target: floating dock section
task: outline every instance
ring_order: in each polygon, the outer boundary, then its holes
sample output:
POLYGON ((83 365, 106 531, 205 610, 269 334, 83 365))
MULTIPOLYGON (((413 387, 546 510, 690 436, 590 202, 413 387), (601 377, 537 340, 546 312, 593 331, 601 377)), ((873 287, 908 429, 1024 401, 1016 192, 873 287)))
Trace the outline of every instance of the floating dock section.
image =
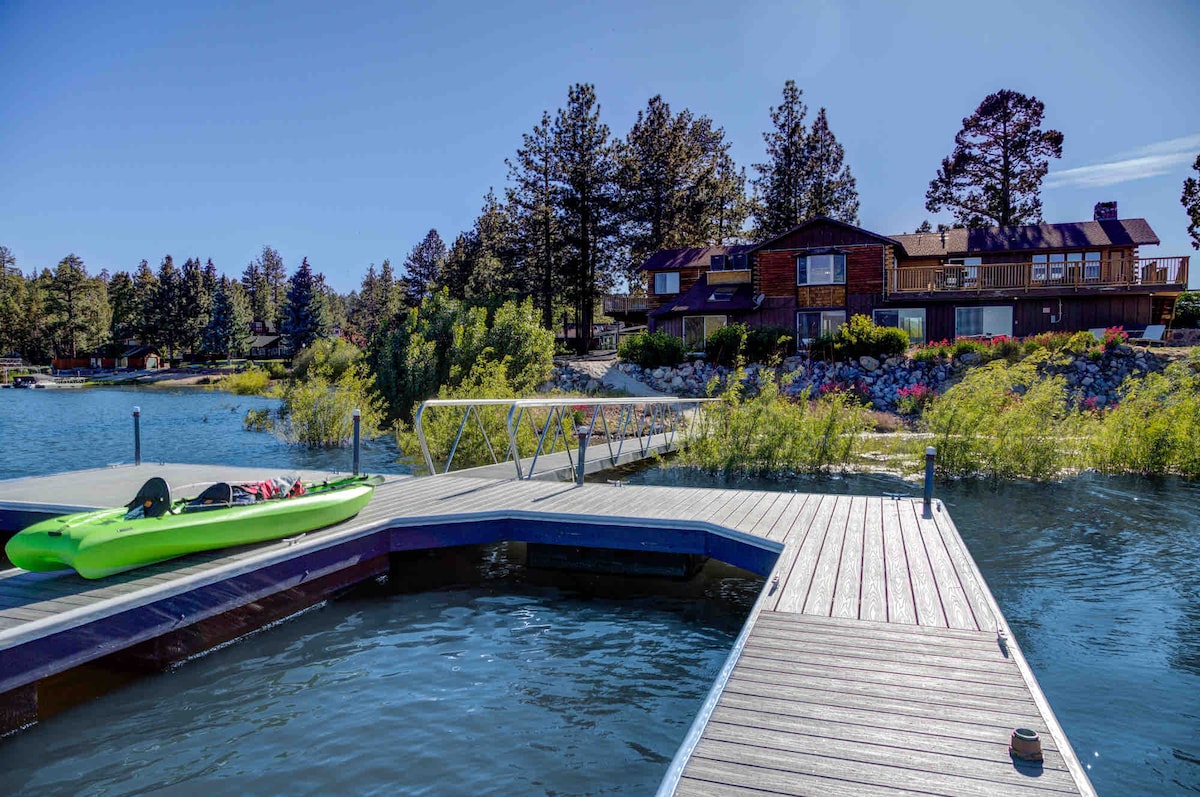
MULTIPOLYGON (((390 556, 404 552, 513 541, 549 545, 713 557, 765 576, 765 585, 726 663, 659 789, 659 795, 1094 795, 1094 791, 953 522, 938 501, 926 518, 920 502, 907 499, 733 490, 566 484, 533 480, 398 477, 378 487, 371 503, 353 520, 294 540, 195 555, 91 582, 69 572, 35 574, 11 569, 0 573, 0 729, 12 730, 60 709, 58 697, 98 672, 150 670, 171 664, 325 599, 348 585, 388 573, 390 556), (1015 728, 1037 731, 1042 760, 1025 760, 1009 750, 1015 728)), ((16 519, 63 511, 62 495, 85 495, 87 483, 107 479, 106 491, 131 495, 146 477, 168 471, 168 481, 186 480, 192 466, 140 466, 0 483, 0 528, 16 519)))

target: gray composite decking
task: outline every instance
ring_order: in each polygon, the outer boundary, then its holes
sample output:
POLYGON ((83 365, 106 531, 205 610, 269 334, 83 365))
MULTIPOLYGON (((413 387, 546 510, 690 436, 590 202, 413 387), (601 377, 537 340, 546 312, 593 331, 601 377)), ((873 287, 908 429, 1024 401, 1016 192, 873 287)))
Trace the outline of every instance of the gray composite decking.
MULTIPOLYGON (((12 570, 0 573, 0 651, 30 636, 62 628, 234 570, 245 570, 335 540, 442 520, 500 518, 613 520, 647 529, 675 524, 699 524, 781 544, 782 551, 724 669, 664 780, 660 795, 1004 795, 1095 794, 1016 643, 999 644, 997 630, 1012 634, 950 518, 939 504, 932 518, 922 518, 920 503, 905 499, 691 488, 590 485, 436 477, 394 479, 376 489, 376 497, 355 519, 299 540, 187 557, 95 582, 68 573, 32 574, 12 570), (1006 749, 1011 730, 1017 726, 1034 728, 1042 736, 1045 760, 1037 766, 1013 760, 1006 749)), ((0 502, 11 499, 0 482, 0 502)))

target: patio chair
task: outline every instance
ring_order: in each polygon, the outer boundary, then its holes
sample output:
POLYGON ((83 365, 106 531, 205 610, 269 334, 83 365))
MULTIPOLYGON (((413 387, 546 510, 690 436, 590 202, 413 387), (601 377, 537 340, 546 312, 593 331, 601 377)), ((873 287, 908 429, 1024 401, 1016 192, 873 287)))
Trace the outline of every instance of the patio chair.
POLYGON ((1158 325, 1148 325, 1145 329, 1140 337, 1128 339, 1130 343, 1140 343, 1148 345, 1161 344, 1165 343, 1164 337, 1166 328, 1165 325, 1160 324, 1158 325))

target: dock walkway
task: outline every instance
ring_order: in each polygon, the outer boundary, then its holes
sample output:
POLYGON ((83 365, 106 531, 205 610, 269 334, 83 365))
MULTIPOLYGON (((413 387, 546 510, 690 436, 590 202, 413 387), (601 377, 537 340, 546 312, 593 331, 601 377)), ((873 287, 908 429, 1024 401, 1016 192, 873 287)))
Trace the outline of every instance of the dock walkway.
MULTIPOLYGON (((315 600, 337 586, 386 571, 388 553, 504 540, 712 555, 767 576, 764 589, 658 793, 662 795, 868 795, 1093 795, 1093 789, 954 525, 940 504, 931 518, 922 518, 920 503, 907 499, 688 488, 587 485, 463 478, 390 479, 355 519, 300 539, 186 557, 95 582, 68 573, 34 574, 11 570, 0 573, 0 700, 9 695, 6 711, 37 711, 38 682, 124 647, 153 645, 160 654, 212 618, 267 605, 280 593, 315 600), (1034 728, 1041 736, 1045 761, 1032 765, 1009 756, 1008 741, 1013 727, 1034 728)), ((15 502, 0 482, 0 505, 11 508, 15 502)))

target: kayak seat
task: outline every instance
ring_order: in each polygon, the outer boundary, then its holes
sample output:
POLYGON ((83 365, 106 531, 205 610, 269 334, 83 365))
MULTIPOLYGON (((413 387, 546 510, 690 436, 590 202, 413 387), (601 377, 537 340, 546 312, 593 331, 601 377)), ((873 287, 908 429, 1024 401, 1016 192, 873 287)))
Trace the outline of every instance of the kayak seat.
POLYGON ((184 507, 184 511, 193 512, 227 507, 231 505, 233 496, 232 487, 227 483, 216 483, 207 488, 195 498, 190 500, 184 507))
POLYGON ((140 489, 133 500, 125 506, 132 512, 140 508, 142 512, 141 516, 149 518, 162 516, 169 511, 171 504, 169 486, 162 477, 151 477, 140 489))

